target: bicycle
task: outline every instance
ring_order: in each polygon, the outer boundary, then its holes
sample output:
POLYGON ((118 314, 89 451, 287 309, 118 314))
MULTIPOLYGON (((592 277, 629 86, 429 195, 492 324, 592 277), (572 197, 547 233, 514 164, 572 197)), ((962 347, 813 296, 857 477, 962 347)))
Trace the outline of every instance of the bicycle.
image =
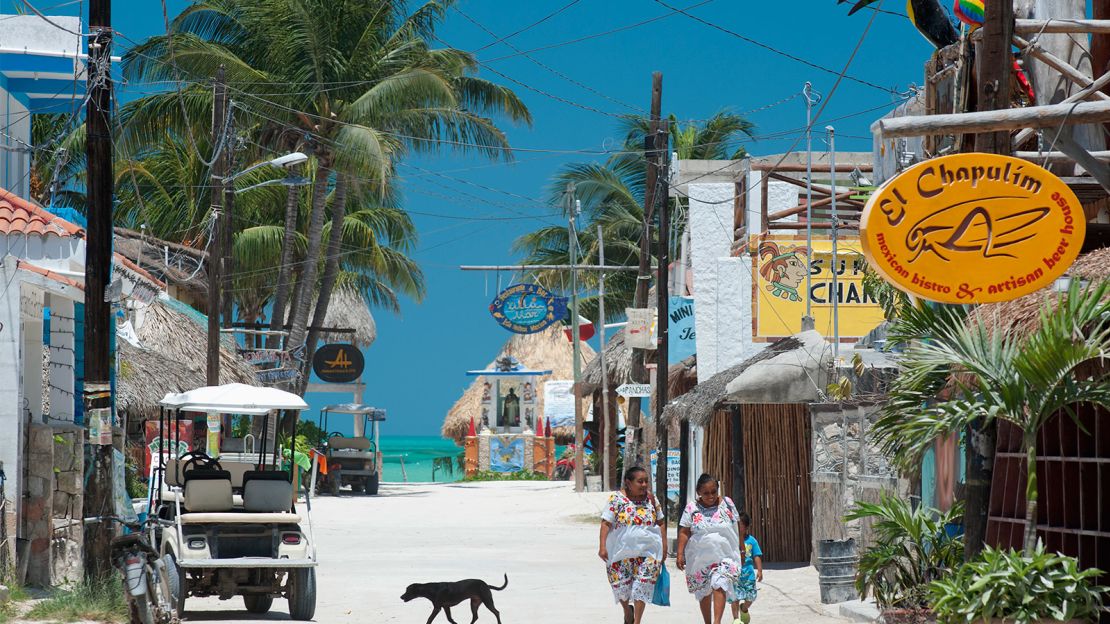
POLYGON ((176 572, 168 569, 166 563, 151 546, 144 532, 158 525, 157 519, 151 518, 142 523, 131 522, 113 514, 85 519, 86 525, 105 521, 116 522, 133 532, 113 538, 111 545, 111 558, 113 566, 123 574, 124 592, 129 605, 130 624, 178 624, 177 596, 171 578, 176 572))

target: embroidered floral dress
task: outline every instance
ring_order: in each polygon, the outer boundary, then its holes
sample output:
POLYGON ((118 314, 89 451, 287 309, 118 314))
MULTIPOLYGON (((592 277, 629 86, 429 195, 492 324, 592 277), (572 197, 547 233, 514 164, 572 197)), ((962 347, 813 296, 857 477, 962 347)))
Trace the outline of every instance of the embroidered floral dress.
POLYGON ((662 557, 662 538, 657 524, 661 515, 659 510, 650 500, 639 503, 632 501, 622 492, 616 492, 610 498, 601 515, 602 520, 612 525, 606 540, 606 549, 608 553, 607 574, 616 602, 651 601, 656 580, 660 572, 662 557))
POLYGON ((735 601, 735 587, 740 574, 741 559, 737 526, 738 513, 734 504, 725 496, 717 507, 707 509, 694 502, 688 504, 680 520, 680 527, 689 528, 691 535, 685 549, 686 568, 685 572, 688 590, 699 601, 718 589, 724 591, 728 600, 735 601))

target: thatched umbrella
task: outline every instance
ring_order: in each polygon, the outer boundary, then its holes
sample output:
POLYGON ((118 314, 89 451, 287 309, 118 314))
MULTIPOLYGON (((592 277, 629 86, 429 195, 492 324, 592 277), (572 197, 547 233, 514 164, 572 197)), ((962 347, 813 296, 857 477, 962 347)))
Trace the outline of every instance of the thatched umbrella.
MULTIPOLYGON (((133 419, 157 416, 159 402, 167 392, 179 392, 206 385, 207 343, 206 320, 204 316, 176 300, 159 298, 136 315, 135 327, 140 347, 136 347, 121 339, 118 343, 120 351, 121 367, 117 385, 120 409, 129 413, 133 419)), ((234 342, 228 337, 220 348, 220 382, 259 385, 253 366, 237 355, 234 342)))
MULTIPOLYGON (((320 336, 321 344, 334 341, 354 344, 363 348, 369 347, 376 339, 377 333, 376 322, 364 298, 353 289, 347 288, 339 288, 332 294, 323 326, 331 328, 353 329, 355 334, 322 332, 320 336)), ((308 318, 314 318, 314 306, 308 318)))
POLYGON ((668 380, 668 396, 673 400, 691 391, 698 384, 697 371, 697 362, 696 355, 692 355, 669 367, 668 380))
MULTIPOLYGON (((605 362, 609 389, 614 390, 621 385, 631 382, 632 356, 633 350, 625 345, 625 329, 621 328, 609 339, 605 349, 605 362)), ((581 382, 576 386, 577 396, 585 396, 601 390, 601 358, 594 356, 583 370, 581 382)))
MULTIPOLYGON (((994 331, 1016 332, 1020 335, 1026 335, 1035 330, 1040 321, 1040 315, 1047 304, 1054 309, 1061 293, 1052 287, 1047 287, 1038 291, 1010 301, 980 305, 972 311, 967 320, 968 324, 981 322, 986 329, 994 331)), ((1104 248, 1081 255, 1067 272, 1070 278, 1093 282, 1105 281, 1110 278, 1110 248, 1104 248)))
MULTIPOLYGON (((554 326, 540 333, 525 335, 513 334, 490 364, 489 368, 493 367, 497 359, 509 355, 516 358, 526 368, 539 370, 552 370, 551 374, 538 377, 535 384, 538 390, 548 380, 573 380, 573 348, 560 326, 554 326)), ((442 427, 442 437, 454 439, 460 445, 466 436, 472 416, 477 424, 480 419, 482 385, 477 377, 449 411, 442 427)), ((558 427, 553 432, 559 445, 568 443, 574 439, 574 427, 558 427)), ((580 359, 583 364, 596 354, 584 341, 581 345, 580 359)), ((537 394, 537 414, 543 414, 543 393, 541 389, 537 394)))

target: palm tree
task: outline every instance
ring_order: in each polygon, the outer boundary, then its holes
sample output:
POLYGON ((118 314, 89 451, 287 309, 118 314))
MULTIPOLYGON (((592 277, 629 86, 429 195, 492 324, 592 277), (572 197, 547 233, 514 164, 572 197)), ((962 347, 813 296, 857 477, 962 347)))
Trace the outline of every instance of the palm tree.
MULTIPOLYGON (((263 137, 293 130, 308 138, 315 172, 309 211, 305 260, 298 266, 301 284, 291 309, 291 331, 287 345, 307 344, 308 311, 317 292, 317 309, 325 310, 338 272, 339 254, 325 252, 324 236, 328 199, 357 182, 380 196, 388 196, 395 161, 409 151, 435 152, 445 143, 497 159, 509 156, 507 138, 488 115, 503 116, 514 122, 531 122, 527 109, 512 91, 473 76, 478 64, 472 54, 452 49, 434 49, 429 45, 452 0, 426 2, 409 15, 403 2, 344 0, 201 0, 190 5, 172 22, 170 36, 155 37, 127 53, 124 74, 138 81, 176 80, 180 71, 193 80, 212 76, 219 66, 225 66, 235 101, 264 127, 263 137)), ((176 92, 145 97, 137 129, 153 128, 165 114, 180 118, 175 109, 201 114, 205 91, 195 87, 179 102, 176 92)), ((348 201, 331 202, 336 211, 350 206, 348 201)), ((333 211, 331 224, 342 223, 342 216, 333 211)), ((338 244, 333 237, 325 247, 335 249, 338 244)))
MULTIPOLYGON (((650 130, 649 122, 638 118, 628 118, 622 125, 624 149, 603 163, 582 163, 569 165, 558 173, 552 185, 552 203, 562 205, 562 194, 569 183, 574 184, 576 197, 581 201, 586 224, 579 228, 578 245, 580 263, 599 264, 597 228, 601 226, 605 243, 606 264, 616 266, 637 266, 640 260, 646 169, 644 141, 650 130)), ((678 153, 679 158, 716 160, 743 158, 746 152, 736 142, 753 133, 754 125, 736 114, 721 112, 702 122, 681 123, 672 115, 667 121, 672 149, 678 153)), ((548 226, 522 236, 514 244, 514 250, 525 254, 524 264, 569 264, 569 232, 562 226, 548 226)), ((612 272, 606 279, 606 321, 618 319, 633 302, 637 279, 634 272, 612 272)), ((672 227, 674 232, 684 231, 687 205, 685 198, 672 199, 672 227)), ((536 275, 545 286, 565 290, 567 285, 566 273, 555 271, 537 271, 536 275)), ((585 316, 596 319, 598 307, 596 296, 580 298, 581 310, 585 316)), ((586 289, 597 287, 596 275, 580 276, 586 289)))
POLYGON ((877 422, 873 432, 887 453, 903 466, 912 465, 937 438, 959 432, 976 420, 989 421, 993 419, 1009 422, 1021 430, 1027 470, 1024 551, 1029 555, 1036 547, 1036 514, 1037 498, 1036 441, 1039 430, 1053 415, 1064 412, 1076 419, 1074 405, 1084 403, 1110 408, 1110 377, 1105 374, 1110 351, 1110 283, 1081 287, 1077 280, 1052 308, 1050 302, 1042 312, 1039 326, 1028 336, 990 330, 978 319, 966 323, 958 313, 945 312, 917 317, 917 332, 927 331, 931 339, 913 343, 902 358, 900 375, 893 381, 882 419, 877 422), (932 318, 933 326, 926 329, 920 320, 932 318))

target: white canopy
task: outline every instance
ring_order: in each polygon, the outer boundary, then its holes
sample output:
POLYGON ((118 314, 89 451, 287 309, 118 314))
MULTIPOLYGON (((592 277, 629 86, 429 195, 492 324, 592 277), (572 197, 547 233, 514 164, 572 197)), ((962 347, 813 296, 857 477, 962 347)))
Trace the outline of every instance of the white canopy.
POLYGON ((264 415, 273 410, 305 410, 309 407, 300 396, 274 388, 249 386, 238 382, 219 386, 211 386, 199 388, 183 393, 168 393, 160 402, 162 406, 190 411, 253 415, 264 415))

